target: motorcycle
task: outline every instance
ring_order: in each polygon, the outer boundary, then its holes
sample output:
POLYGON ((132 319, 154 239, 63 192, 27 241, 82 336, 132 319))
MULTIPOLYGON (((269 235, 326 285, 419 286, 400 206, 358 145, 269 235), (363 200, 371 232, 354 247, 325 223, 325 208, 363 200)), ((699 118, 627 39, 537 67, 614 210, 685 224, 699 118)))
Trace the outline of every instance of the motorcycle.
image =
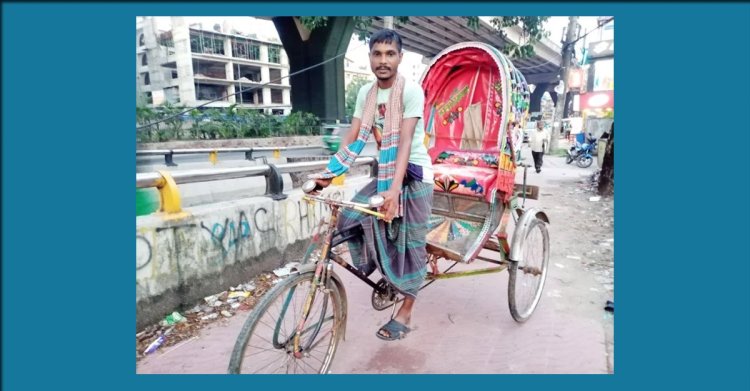
POLYGON ((578 166, 582 168, 588 168, 593 162, 593 155, 596 154, 596 138, 592 138, 590 132, 586 140, 583 144, 577 142, 567 152, 566 164, 569 164, 575 160, 578 166))

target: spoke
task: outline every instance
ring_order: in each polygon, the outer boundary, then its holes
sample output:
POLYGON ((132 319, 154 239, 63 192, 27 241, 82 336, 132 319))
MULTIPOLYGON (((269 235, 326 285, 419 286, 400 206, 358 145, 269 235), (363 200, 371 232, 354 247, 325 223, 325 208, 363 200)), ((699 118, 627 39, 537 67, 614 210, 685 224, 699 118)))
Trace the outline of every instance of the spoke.
POLYGON ((315 372, 319 372, 319 369, 317 370, 309 364, 306 362, 299 360, 296 361, 301 361, 301 363, 307 366, 312 370, 315 372))
MULTIPOLYGON (((254 373, 259 373, 264 369, 268 367, 274 363, 273 361, 272 361, 255 371, 254 373)), ((274 372, 279 369, 277 368, 274 372)), ((283 366, 283 362, 282 365, 279 367, 283 366)))

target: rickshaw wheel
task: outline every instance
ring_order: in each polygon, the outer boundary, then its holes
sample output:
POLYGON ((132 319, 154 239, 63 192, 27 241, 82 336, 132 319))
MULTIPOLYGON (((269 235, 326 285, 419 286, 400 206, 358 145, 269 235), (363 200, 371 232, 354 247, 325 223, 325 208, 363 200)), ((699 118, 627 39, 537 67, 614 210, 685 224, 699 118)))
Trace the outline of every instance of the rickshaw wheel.
POLYGON ((388 308, 394 304, 396 300, 396 294, 391 286, 387 282, 383 277, 377 282, 377 286, 386 290, 386 292, 381 294, 377 290, 373 289, 372 293, 371 302, 374 309, 380 311, 384 310, 388 308))
POLYGON ((525 322, 532 314, 540 300, 547 273, 549 258, 549 235, 545 222, 535 217, 521 239, 521 255, 518 261, 510 261, 509 270, 508 298, 511 315, 518 322, 525 322))

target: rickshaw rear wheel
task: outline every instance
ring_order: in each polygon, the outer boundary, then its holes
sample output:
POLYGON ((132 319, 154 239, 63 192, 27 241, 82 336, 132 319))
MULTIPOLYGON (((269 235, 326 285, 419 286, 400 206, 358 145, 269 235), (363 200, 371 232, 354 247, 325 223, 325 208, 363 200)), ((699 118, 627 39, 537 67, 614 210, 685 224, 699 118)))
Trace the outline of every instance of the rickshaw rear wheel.
POLYGON ((518 322, 525 322, 532 314, 539 302, 546 278, 549 260, 549 234, 545 222, 535 217, 521 239, 521 255, 518 260, 510 262, 509 269, 508 299, 511 316, 518 322))

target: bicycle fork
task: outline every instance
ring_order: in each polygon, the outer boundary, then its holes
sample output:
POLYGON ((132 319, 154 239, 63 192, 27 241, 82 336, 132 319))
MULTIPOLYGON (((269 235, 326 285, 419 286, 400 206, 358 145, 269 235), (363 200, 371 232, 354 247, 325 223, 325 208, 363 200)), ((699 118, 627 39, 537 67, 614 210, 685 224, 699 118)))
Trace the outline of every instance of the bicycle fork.
MULTIPOLYGON (((331 220, 325 238, 323 247, 320 254, 320 258, 318 259, 312 283, 303 307, 302 315, 297 326, 293 342, 293 353, 296 358, 302 358, 302 350, 300 346, 301 333, 305 330, 305 324, 307 321, 319 286, 327 287, 331 271, 333 266, 328 259, 328 254, 337 222, 338 210, 338 206, 331 206, 331 220)), ((314 336, 310 339, 310 343, 314 340, 314 336)), ((320 325, 318 324, 318 330, 320 325)))

